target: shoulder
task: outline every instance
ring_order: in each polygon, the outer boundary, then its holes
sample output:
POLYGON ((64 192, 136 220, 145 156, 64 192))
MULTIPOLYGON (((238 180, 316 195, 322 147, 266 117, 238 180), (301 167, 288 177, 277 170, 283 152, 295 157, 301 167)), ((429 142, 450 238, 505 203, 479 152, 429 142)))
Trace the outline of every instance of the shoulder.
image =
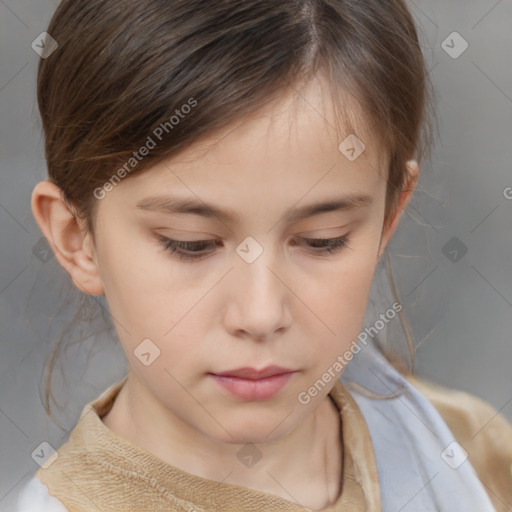
POLYGON ((406 376, 407 380, 431 402, 443 419, 459 444, 468 454, 468 458, 483 485, 486 489, 497 510, 512 510, 512 425, 493 407, 485 401, 469 393, 444 387, 417 376, 406 376))
POLYGON ((24 485, 19 494, 15 512, 69 512, 67 508, 55 497, 49 494, 47 486, 35 476, 24 485))

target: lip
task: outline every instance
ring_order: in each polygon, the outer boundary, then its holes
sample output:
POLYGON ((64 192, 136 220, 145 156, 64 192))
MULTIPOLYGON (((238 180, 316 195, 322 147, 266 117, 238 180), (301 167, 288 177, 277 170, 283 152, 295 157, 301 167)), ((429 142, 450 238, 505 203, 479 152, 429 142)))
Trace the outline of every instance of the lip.
POLYGON ((222 387, 239 398, 248 401, 253 401, 269 399, 280 391, 286 385, 296 371, 273 366, 259 371, 252 368, 243 368, 219 374, 215 374, 211 373, 210 376, 222 387))
POLYGON ((218 373, 216 373, 213 375, 236 377, 246 379, 251 379, 256 380, 283 374, 288 373, 294 372, 294 370, 274 365, 263 368, 264 369, 259 370, 251 367, 245 367, 241 368, 218 373))
POLYGON ((287 383, 295 372, 280 374, 260 379, 247 379, 243 378, 210 374, 219 385, 226 389, 239 398, 248 401, 253 401, 269 399, 281 390, 287 383))

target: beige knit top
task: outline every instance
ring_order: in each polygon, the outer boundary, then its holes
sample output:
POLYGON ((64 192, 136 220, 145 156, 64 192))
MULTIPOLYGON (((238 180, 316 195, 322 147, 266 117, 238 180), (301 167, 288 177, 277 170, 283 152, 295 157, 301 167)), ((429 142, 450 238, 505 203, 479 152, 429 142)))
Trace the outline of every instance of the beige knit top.
MULTIPOLYGON (((111 408, 118 393, 125 381, 126 377, 105 391, 100 397, 86 405, 68 441, 59 448, 57 459, 46 469, 40 468, 36 475, 47 487, 50 495, 57 497, 70 512, 122 512, 126 511, 151 512, 165 511, 210 512, 274 512, 279 511, 308 512, 313 510, 293 501, 262 491, 207 479, 186 472, 165 462, 153 454, 121 437, 107 427, 101 419, 111 408)), ((512 457, 512 426, 486 403, 466 393, 450 391, 411 377, 411 382, 431 401, 451 429, 459 443, 465 447, 475 470, 484 483, 497 511, 512 511, 512 478, 510 472, 512 457), (473 438, 491 415, 493 424, 482 430, 477 440, 473 438)), ((376 512, 381 511, 379 482, 370 434, 356 402, 339 379, 329 394, 342 416, 340 433, 343 449, 341 494, 335 503, 321 510, 327 512, 357 511, 376 512)))

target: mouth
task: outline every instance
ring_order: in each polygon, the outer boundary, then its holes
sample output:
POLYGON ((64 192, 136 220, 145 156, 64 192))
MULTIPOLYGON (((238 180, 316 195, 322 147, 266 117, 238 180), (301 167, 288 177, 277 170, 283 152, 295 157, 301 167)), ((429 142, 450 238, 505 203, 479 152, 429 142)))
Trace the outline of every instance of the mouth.
POLYGON ((294 372, 295 370, 274 365, 258 370, 251 367, 245 367, 227 371, 216 373, 214 375, 229 377, 235 377, 239 378, 257 380, 275 376, 294 372))
POLYGON ((219 386, 227 390, 232 394, 243 400, 252 401, 269 399, 285 387, 296 371, 280 367, 272 366, 259 371, 252 368, 244 368, 216 374, 212 373, 209 374, 219 386))

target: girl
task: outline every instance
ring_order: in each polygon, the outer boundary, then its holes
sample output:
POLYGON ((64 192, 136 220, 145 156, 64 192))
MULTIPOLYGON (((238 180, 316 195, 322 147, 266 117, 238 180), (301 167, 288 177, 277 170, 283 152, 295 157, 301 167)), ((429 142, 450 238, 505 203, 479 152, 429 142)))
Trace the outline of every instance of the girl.
MULTIPOLYGON (((418 181, 419 165, 429 146, 429 94, 425 66, 413 20, 403 0, 285 0, 277 1, 196 0, 62 0, 48 28, 55 50, 39 62, 38 99, 45 135, 49 180, 36 185, 31 201, 35 219, 76 287, 88 295, 104 295, 130 369, 127 375, 86 406, 68 441, 49 457, 22 493, 18 510, 70 511, 405 511, 477 511, 512 510, 512 427, 491 407, 470 395, 441 388, 414 378, 398 358, 385 355, 362 328, 374 272, 418 181)), ((402 312, 399 300, 380 312, 372 327, 377 332, 402 312)))

